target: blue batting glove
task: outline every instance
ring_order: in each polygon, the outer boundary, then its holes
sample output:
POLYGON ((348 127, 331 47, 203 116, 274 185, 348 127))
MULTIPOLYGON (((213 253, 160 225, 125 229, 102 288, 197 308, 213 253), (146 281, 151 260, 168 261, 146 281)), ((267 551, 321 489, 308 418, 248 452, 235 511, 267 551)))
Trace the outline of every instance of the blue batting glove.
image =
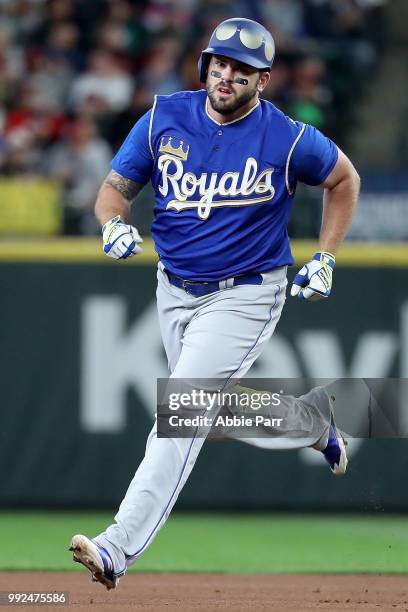
POLYGON ((311 261, 304 265, 296 275, 292 284, 291 293, 292 296, 297 296, 301 299, 305 299, 313 301, 320 300, 329 297, 331 291, 333 270, 335 266, 335 256, 328 252, 317 252, 313 257, 311 261))
POLYGON ((123 222, 119 215, 106 222, 102 229, 103 241, 103 249, 105 254, 115 259, 125 259, 136 254, 140 254, 142 250, 139 244, 143 242, 136 228, 123 222))

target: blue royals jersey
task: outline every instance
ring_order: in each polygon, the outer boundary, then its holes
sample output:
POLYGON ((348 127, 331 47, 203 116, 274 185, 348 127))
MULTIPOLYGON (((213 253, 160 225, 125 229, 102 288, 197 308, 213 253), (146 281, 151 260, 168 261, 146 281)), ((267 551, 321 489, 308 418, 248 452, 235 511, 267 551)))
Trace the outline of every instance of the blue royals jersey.
POLYGON ((338 151, 334 143, 313 127, 291 120, 269 102, 262 100, 246 115, 230 123, 219 124, 207 113, 206 90, 194 92, 181 92, 168 96, 156 96, 154 107, 136 123, 112 162, 112 168, 125 177, 144 184, 151 180, 155 193, 155 204, 152 234, 159 257, 168 270, 185 279, 209 281, 226 279, 248 272, 262 272, 293 263, 287 230, 297 180, 313 186, 322 183, 336 164, 338 151))

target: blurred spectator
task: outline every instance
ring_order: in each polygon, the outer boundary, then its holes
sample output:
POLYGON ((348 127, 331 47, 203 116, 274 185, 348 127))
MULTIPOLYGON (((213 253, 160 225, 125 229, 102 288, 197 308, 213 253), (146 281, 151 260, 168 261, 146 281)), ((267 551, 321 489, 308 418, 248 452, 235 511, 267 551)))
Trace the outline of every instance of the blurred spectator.
POLYGON ((123 70, 113 53, 107 50, 100 49, 92 52, 89 59, 89 67, 87 72, 78 76, 73 82, 71 94, 71 103, 74 111, 79 112, 89 109, 93 109, 97 112, 117 112, 122 110, 130 104, 133 88, 133 82, 132 77, 123 70))
POLYGON ((93 208, 99 187, 109 171, 112 153, 106 142, 99 137, 96 125, 93 120, 85 116, 81 116, 65 128, 63 138, 51 147, 43 160, 43 169, 46 175, 60 181, 64 187, 62 201, 65 213, 64 228, 66 234, 84 234, 97 233, 99 229, 94 218, 93 208))
POLYGON ((303 27, 303 13, 302 2, 299 0, 292 0, 290 3, 285 0, 265 0, 261 6, 261 13, 263 21, 266 21, 282 33, 295 39, 300 36, 301 36, 303 27))
POLYGON ((293 70, 292 76, 291 97, 289 104, 289 114, 296 117, 299 120, 305 123, 309 123, 322 130, 325 130, 325 119, 324 110, 331 101, 330 91, 323 84, 323 79, 325 72, 325 65, 320 59, 309 57, 298 62, 293 70))
POLYGON ((30 55, 29 61, 30 73, 25 83, 36 96, 38 107, 44 110, 52 110, 57 111, 64 108, 67 97, 69 93, 72 79, 74 73, 70 66, 64 59, 57 55, 46 54, 41 52, 30 55))
POLYGON ((43 174, 60 180, 64 188, 63 204, 66 210, 65 232, 95 232, 92 209, 98 187, 109 169, 109 160, 134 124, 151 107, 154 94, 168 94, 181 89, 202 88, 197 72, 197 60, 212 31, 221 20, 238 15, 260 21, 271 30, 276 40, 277 54, 265 96, 294 118, 318 126, 343 146, 353 123, 356 98, 365 87, 385 43, 384 10, 386 0, 215 0, 41 0, 0 0, 0 173, 11 175, 43 174))
POLYGON ((43 92, 39 92, 28 83, 21 86, 19 93, 19 103, 5 114, 4 129, 4 153, 2 163, 2 173, 10 175, 39 173, 41 166, 42 156, 47 146, 61 135, 62 127, 66 120, 61 110, 44 103, 43 92))
POLYGON ((21 48, 14 44, 12 33, 7 28, 0 26, 0 104, 8 101, 13 102, 13 95, 15 95, 19 83, 25 72, 24 55, 21 48))
POLYGON ((135 6, 130 2, 126 0, 115 0, 114 2, 110 2, 106 19, 102 25, 98 41, 101 47, 117 52, 127 53, 132 57, 142 54, 145 50, 147 45, 147 33, 142 22, 142 10, 141 3, 135 6))
POLYGON ((84 57, 78 48, 79 38, 79 30, 75 23, 66 21, 54 25, 50 28, 45 49, 46 54, 59 62, 63 65, 74 70, 81 70, 84 66, 84 57))
POLYGON ((98 121, 103 135, 112 145, 114 150, 118 149, 127 135, 134 125, 152 106, 154 99, 154 93, 151 89, 151 86, 141 82, 133 94, 133 98, 130 106, 120 113, 114 114, 110 117, 110 120, 98 121))
POLYGON ((174 92, 183 89, 184 84, 182 76, 180 72, 180 64, 181 54, 183 50, 181 44, 180 39, 171 34, 161 37, 158 41, 152 48, 141 75, 144 83, 154 93, 161 95, 166 95, 174 92))

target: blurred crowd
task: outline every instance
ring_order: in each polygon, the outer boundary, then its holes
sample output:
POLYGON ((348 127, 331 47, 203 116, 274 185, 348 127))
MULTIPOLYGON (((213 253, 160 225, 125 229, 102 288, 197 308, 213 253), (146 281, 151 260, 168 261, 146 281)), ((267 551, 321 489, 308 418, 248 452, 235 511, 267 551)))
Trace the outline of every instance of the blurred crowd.
POLYGON ((0 174, 4 176, 43 176, 61 181, 64 216, 64 234, 91 234, 97 231, 92 210, 98 188, 109 170, 109 161, 136 120, 151 106, 154 94, 169 94, 178 90, 202 88, 197 75, 197 60, 215 26, 224 19, 234 16, 251 18, 263 23, 275 36, 277 52, 270 85, 265 95, 292 117, 315 125, 342 145, 353 122, 353 107, 380 58, 385 41, 384 12, 385 0, 48 0, 0 0, 0 174))

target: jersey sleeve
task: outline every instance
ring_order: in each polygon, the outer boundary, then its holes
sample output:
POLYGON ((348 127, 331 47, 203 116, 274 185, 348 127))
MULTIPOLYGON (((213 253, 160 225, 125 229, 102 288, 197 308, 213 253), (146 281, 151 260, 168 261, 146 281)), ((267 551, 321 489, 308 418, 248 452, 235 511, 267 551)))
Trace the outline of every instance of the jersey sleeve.
POLYGON ((338 157, 338 149, 334 142, 325 136, 318 130, 312 126, 305 124, 303 132, 300 137, 294 148, 290 161, 291 170, 294 177, 295 181, 300 181, 309 185, 319 185, 326 179, 336 164, 338 157))
POLYGON ((150 125, 151 109, 137 121, 113 159, 111 165, 112 169, 127 178, 144 184, 148 182, 151 176, 153 165, 153 159, 149 142, 149 127, 150 125))

